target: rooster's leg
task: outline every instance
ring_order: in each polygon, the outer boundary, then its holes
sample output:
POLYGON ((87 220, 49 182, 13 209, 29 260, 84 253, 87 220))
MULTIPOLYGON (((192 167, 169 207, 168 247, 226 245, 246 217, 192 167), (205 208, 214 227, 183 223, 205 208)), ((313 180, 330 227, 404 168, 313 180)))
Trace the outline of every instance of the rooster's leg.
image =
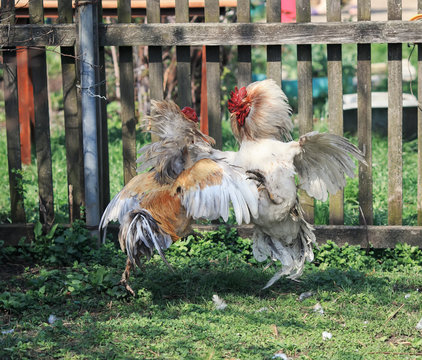
POLYGON ((130 286, 127 281, 128 281, 130 275, 130 271, 132 266, 132 264, 128 257, 125 269, 122 275, 122 277, 120 283, 121 285, 125 286, 126 290, 133 296, 135 296, 135 294, 133 290, 130 286))
POLYGON ((266 190, 268 194, 269 199, 273 202, 279 205, 280 201, 281 200, 277 200, 277 196, 275 196, 273 192, 275 190, 271 187, 271 183, 267 182, 264 174, 259 170, 247 170, 246 173, 248 175, 248 179, 250 179, 256 181, 257 183, 258 190, 266 190))
POLYGON ((257 182, 257 187, 261 186, 262 185, 266 186, 265 185, 266 180, 264 175, 263 175, 261 171, 257 170, 249 170, 245 173, 248 174, 248 179, 253 180, 257 182))

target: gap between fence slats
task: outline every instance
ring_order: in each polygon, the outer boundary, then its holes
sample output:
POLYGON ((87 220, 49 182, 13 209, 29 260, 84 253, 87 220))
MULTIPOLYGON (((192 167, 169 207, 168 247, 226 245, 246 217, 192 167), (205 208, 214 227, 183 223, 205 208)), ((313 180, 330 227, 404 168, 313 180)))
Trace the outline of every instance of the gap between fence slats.
MULTIPOLYGON (((300 136, 313 130, 313 108, 312 85, 312 50, 311 45, 297 45, 297 66, 298 88, 298 110, 299 128, 300 136)), ((301 190, 299 192, 301 204, 305 213, 305 218, 312 223, 314 222, 314 199, 308 196, 306 192, 301 190)), ((297 0, 296 4, 297 18, 297 23, 311 22, 310 2, 305 0, 297 0)))
MULTIPOLYGON (((62 82, 65 131, 65 139, 67 168, 68 190, 69 216, 69 222, 72 223, 74 219, 80 219, 81 206, 84 200, 83 177, 83 155, 81 114, 78 108, 77 91, 76 87, 77 81, 76 72, 75 51, 74 47, 61 47, 62 82)), ((59 23, 73 23, 73 17, 72 0, 58 0, 59 23)))
MULTIPOLYGON (((281 45, 267 45, 267 78, 271 78, 281 87, 282 74, 281 55, 281 45)), ((281 0, 267 0, 267 23, 281 23, 281 0)))
MULTIPOLYGON (((8 163, 11 210, 11 218, 12 222, 25 222, 26 220, 24 205, 24 200, 22 184, 21 161, 21 149, 19 119, 17 71, 17 63, 16 48, 11 48, 3 53, 4 98, 5 102, 6 128, 8 163)), ((15 14, 14 1, 8 0, 1 0, 1 7, 4 12, 1 19, 3 24, 14 24, 15 20, 15 14)))
MULTIPOLYGON (((192 106, 191 81, 191 71, 190 48, 189 46, 176 46, 177 74, 177 102, 180 107, 188 106, 192 106)), ((177 23, 189 23, 189 0, 176 0, 176 6, 175 10, 177 23)))
MULTIPOLYGON (((418 225, 422 225, 422 44, 417 44, 418 58, 418 107, 418 176, 417 185, 418 189, 417 194, 417 203, 418 221, 418 225)), ((418 13, 422 13, 422 0, 418 0, 418 13)))
MULTIPOLYGON (((373 219, 372 170, 372 126, 371 73, 371 44, 357 44, 357 91, 358 107, 357 114, 358 144, 359 148, 364 154, 367 166, 359 162, 359 205, 362 211, 359 214, 359 223, 364 224, 373 225, 373 219)), ((358 21, 370 21, 371 17, 370 10, 370 0, 361 0, 358 4, 358 21)))
MULTIPOLYGON (((220 96, 221 87, 220 78, 220 50, 219 46, 206 46, 206 62, 207 84, 207 102, 209 135, 215 139, 216 143, 216 148, 221 149, 222 147, 221 111, 220 96)), ((219 5, 217 0, 205 0, 205 22, 209 22, 218 23, 219 19, 219 5)))
MULTIPOLYGON (((403 196, 402 183, 402 116, 403 112, 402 105, 402 44, 388 44, 388 225, 400 225, 402 221, 403 196)), ((388 20, 401 20, 401 0, 388 0, 388 20)))
MULTIPOLYGON (((238 45, 238 73, 237 82, 239 87, 247 86, 252 80, 251 46, 247 45, 238 45)), ((249 23, 251 19, 250 10, 250 0, 238 0, 237 15, 237 23, 249 23)))
MULTIPOLYGON (((127 184, 136 174, 136 128, 137 120, 135 116, 134 77, 132 47, 127 46, 119 47, 119 60, 120 82, 121 96, 120 100, 121 106, 122 134, 124 183, 127 184)), ((118 3, 118 23, 131 23, 131 4, 130 0, 120 0, 118 3)))
MULTIPOLYGON (((52 225, 54 221, 54 204, 52 174, 52 159, 51 154, 50 131, 47 78, 46 57, 46 48, 40 49, 30 49, 30 64, 33 83, 34 97, 35 129, 35 142, 38 173, 39 204, 40 216, 40 220, 46 228, 52 225)), ((42 0, 31 0, 29 6, 30 22, 33 24, 42 24, 44 21, 42 0)))
MULTIPOLYGON (((343 100, 342 77, 342 44, 327 44, 327 61, 328 83, 328 123, 330 132, 338 135, 343 136, 343 108, 342 104, 343 100)), ((330 225, 342 225, 344 222, 344 191, 340 189, 337 193, 329 196, 329 221, 330 225)), ((337 0, 327 0, 327 22, 341 21, 341 3, 337 0)))

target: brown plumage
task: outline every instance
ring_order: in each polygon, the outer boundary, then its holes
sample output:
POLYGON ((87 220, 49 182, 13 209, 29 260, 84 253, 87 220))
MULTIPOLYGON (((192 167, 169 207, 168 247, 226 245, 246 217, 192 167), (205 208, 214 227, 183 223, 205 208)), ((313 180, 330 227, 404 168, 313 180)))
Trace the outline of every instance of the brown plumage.
POLYGON ((147 171, 136 176, 114 197, 104 212, 99 228, 105 230, 110 221, 118 220, 120 224, 119 240, 121 248, 129 256, 121 281, 133 295, 133 291, 127 283, 131 267, 136 263, 139 267, 141 257, 151 258, 155 249, 166 263, 164 252, 172 243, 192 232, 191 224, 194 219, 204 218, 212 220, 221 217, 227 221, 230 203, 232 203, 238 223, 250 221, 250 213, 256 216, 258 194, 252 181, 234 167, 221 159, 218 151, 213 150, 210 144, 214 143, 213 139, 201 133, 197 127, 196 115, 192 109, 181 109, 171 101, 153 101, 151 115, 144 120, 143 127, 159 136, 160 141, 144 146, 140 151, 139 170, 147 171))

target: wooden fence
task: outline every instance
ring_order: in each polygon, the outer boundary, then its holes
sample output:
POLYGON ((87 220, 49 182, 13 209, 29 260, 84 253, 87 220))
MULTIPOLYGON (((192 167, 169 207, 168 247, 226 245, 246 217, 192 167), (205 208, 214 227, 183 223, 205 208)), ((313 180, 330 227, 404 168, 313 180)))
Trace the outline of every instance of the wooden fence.
MULTIPOLYGON (((251 82, 252 46, 265 45, 267 50, 267 76, 282 84, 282 44, 297 44, 298 102, 298 114, 300 133, 311 132, 313 125, 312 84, 312 44, 327 44, 329 129, 334 133, 343 135, 342 80, 342 44, 357 44, 358 139, 369 166, 359 167, 359 204, 362 210, 359 226, 345 226, 343 212, 343 192, 330 197, 330 225, 316 227, 318 241, 332 239, 340 244, 347 242, 364 246, 370 242, 376 247, 390 247, 401 240, 420 247, 422 240, 422 227, 401 226, 403 202, 402 187, 402 43, 422 43, 422 22, 401 21, 401 0, 388 0, 388 21, 371 22, 370 0, 359 0, 357 21, 341 22, 341 0, 327 0, 327 22, 312 23, 310 0, 296 0, 297 23, 280 23, 281 11, 280 0, 266 0, 266 23, 251 23, 250 0, 237 0, 237 23, 219 22, 220 10, 218 0, 205 0, 205 7, 195 10, 204 16, 204 23, 189 23, 190 11, 188 0, 175 0, 175 23, 161 23, 159 0, 135 1, 132 8, 130 0, 119 0, 117 9, 118 23, 111 24, 102 22, 101 2, 94 2, 96 21, 92 30, 95 34, 97 87, 91 91, 97 95, 99 172, 99 203, 101 212, 109 201, 109 177, 106 104, 102 97, 105 93, 104 46, 118 46, 122 105, 121 110, 124 174, 125 183, 136 174, 135 128, 136 124, 132 54, 132 46, 148 46, 150 98, 163 99, 163 72, 162 49, 168 46, 176 46, 178 91, 176 101, 180 106, 191 105, 191 46, 206 45, 206 58, 209 131, 220 147, 222 143, 221 118, 220 47, 224 45, 236 46, 238 53, 238 86, 244 86, 251 82), (389 167, 388 190, 388 226, 373 226, 371 127, 371 43, 388 43, 388 161, 389 167), (131 23, 133 17, 132 10, 138 15, 145 15, 148 23, 131 23)), ((4 67, 4 82, 12 224, 0 224, 0 238, 12 243, 24 235, 32 237, 32 223, 27 225, 18 169, 21 169, 16 58, 16 47, 29 47, 31 54, 31 68, 34 76, 35 134, 41 220, 48 227, 54 220, 54 202, 53 198, 45 46, 59 46, 62 63, 67 165, 71 219, 78 216, 84 197, 84 187, 82 161, 82 121, 77 85, 79 76, 78 55, 80 36, 78 29, 78 8, 89 2, 80 1, 72 5, 72 0, 58 0, 58 22, 53 24, 44 23, 43 0, 31 0, 23 7, 15 8, 14 0, 2 0, 0 34, 4 67), (29 17, 29 24, 16 23, 16 14, 25 14, 25 10, 29 17)), ((418 109, 418 224, 422 225, 422 111, 418 109)), ((418 97, 422 100, 422 47, 418 44, 418 97)), ((302 193, 302 201, 308 217, 313 219, 313 201, 302 193)), ((247 236, 251 233, 250 226, 239 228, 241 234, 247 236)), ((422 0, 418 0, 418 8, 414 12, 422 12, 422 0)))

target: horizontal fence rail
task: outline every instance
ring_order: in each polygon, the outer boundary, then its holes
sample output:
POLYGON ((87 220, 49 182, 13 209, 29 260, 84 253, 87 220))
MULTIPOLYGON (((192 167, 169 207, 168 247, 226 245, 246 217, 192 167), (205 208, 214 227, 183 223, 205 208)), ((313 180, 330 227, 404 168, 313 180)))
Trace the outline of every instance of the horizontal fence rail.
MULTIPOLYGON (((406 22, 395 20, 381 22, 360 21, 356 22, 305 23, 202 23, 132 24, 99 24, 99 42, 101 46, 187 46, 246 45, 311 44, 340 44, 354 43, 358 44, 373 43, 422 43, 422 22, 406 22)), ((4 46, 74 46, 76 42, 76 25, 70 24, 44 25, 17 25, 11 26, 2 24, 0 28, 0 43, 4 46)))
MULTIPOLYGON (((399 238, 412 246, 421 246, 422 232, 422 226, 369 226, 365 227, 361 226, 331 225, 317 225, 315 228, 316 239, 318 244, 324 244, 329 240, 333 241, 340 246, 347 244, 367 248, 371 246, 375 248, 393 248, 397 243, 399 238)), ((27 224, 4 224, 0 226, 0 239, 8 239, 7 244, 12 245, 17 245, 22 238, 26 238, 27 243, 34 239, 34 224, 29 223, 27 224)), ((253 229, 253 225, 243 225, 239 226, 230 226, 237 229, 239 236, 246 238, 252 237, 253 229)), ((207 231, 216 231, 225 225, 194 225, 193 229, 200 232, 207 231)), ((119 230, 117 224, 110 224, 107 232, 116 236, 119 230)), ((66 228, 70 225, 64 225, 66 228)))

